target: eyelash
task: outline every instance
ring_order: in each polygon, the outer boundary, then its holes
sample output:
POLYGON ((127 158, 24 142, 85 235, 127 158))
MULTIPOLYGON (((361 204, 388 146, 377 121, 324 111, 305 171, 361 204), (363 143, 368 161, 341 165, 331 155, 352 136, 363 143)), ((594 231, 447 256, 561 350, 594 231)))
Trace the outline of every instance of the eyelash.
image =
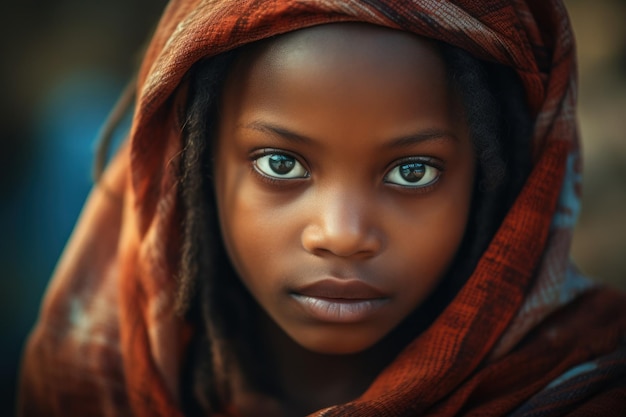
POLYGON ((270 148, 263 148, 252 152, 250 155, 250 168, 254 175, 263 181, 271 185, 275 185, 285 187, 300 184, 301 180, 305 180, 309 178, 309 170, 306 163, 303 163, 301 158, 289 152, 282 150, 270 148), (298 163, 302 165, 307 172, 307 177, 291 178, 282 178, 268 175, 262 172, 258 166, 258 162, 263 156, 280 155, 295 159, 298 163))
POLYGON ((403 185, 386 181, 384 181, 386 184, 400 191, 410 193, 427 193, 433 189, 440 181, 445 171, 445 166, 444 162, 436 158, 424 156, 416 156, 398 160, 397 160, 390 164, 386 170, 383 178, 387 178, 391 174, 393 170, 405 165, 413 163, 421 164, 429 168, 435 169, 437 171, 436 176, 433 180, 421 186, 413 186, 403 185))
MULTIPOLYGON (((301 184, 302 180, 307 180, 310 176, 310 171, 307 167, 306 163, 302 162, 302 158, 284 150, 269 148, 263 148, 252 152, 250 155, 250 169, 257 177, 268 184, 283 187, 301 184), (265 174, 261 170, 258 165, 258 161, 262 158, 271 155, 280 155, 292 158, 306 170, 306 176, 291 178, 282 178, 265 174)), ((398 168, 403 165, 414 163, 425 165, 427 167, 437 170, 436 178, 423 186, 413 186, 403 185, 387 181, 382 182, 403 192, 414 193, 426 193, 433 189, 440 180, 445 170, 445 165, 441 160, 431 157, 425 157, 411 157, 394 161, 385 171, 383 178, 386 178, 393 170, 398 168)))

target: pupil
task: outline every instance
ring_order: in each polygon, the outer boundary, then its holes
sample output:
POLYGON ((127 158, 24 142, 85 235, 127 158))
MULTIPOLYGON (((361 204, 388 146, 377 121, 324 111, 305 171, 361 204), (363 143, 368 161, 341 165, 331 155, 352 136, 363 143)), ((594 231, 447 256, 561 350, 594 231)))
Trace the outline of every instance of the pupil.
POLYGON ((269 159, 269 166, 275 173, 280 175, 284 175, 290 172, 295 166, 295 162, 294 158, 284 155, 276 154, 272 154, 269 159))
POLYGON ((400 165, 400 173, 403 179, 409 182, 417 182, 423 178, 425 173, 425 165, 421 163, 409 163, 411 164, 400 165))

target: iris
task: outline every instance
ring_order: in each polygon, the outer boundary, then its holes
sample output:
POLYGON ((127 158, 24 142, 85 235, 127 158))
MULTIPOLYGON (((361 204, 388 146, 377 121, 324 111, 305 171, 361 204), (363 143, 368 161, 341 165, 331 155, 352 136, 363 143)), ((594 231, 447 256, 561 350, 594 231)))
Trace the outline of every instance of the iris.
POLYGON ((289 173, 294 168, 296 163, 295 159, 286 155, 277 154, 273 154, 269 156, 268 161, 269 166, 276 174, 281 175, 285 175, 289 173))
POLYGON ((421 163, 417 163, 413 162, 415 163, 404 164, 399 167, 400 173, 403 179, 409 182, 414 183, 420 181, 424 177, 426 170, 425 165, 421 163))

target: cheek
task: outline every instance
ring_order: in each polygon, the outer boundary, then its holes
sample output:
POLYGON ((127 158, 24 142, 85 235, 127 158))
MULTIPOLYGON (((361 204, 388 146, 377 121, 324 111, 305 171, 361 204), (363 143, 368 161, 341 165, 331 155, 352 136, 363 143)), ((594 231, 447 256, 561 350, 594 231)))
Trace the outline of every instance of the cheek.
POLYGON ((272 283, 268 282, 274 270, 272 261, 285 251, 287 245, 293 245, 293 236, 290 236, 290 229, 284 219, 293 217, 281 211, 274 203, 274 199, 269 196, 250 180, 249 167, 237 170, 232 170, 224 175, 220 176, 221 182, 217 188, 218 194, 217 198, 222 236, 233 267, 248 288, 252 290, 262 284, 265 288, 270 287, 272 283))
MULTIPOLYGON (((215 196, 218 212, 219 223, 223 242, 235 270, 240 276, 243 268, 242 261, 247 258, 244 253, 240 253, 246 249, 241 247, 241 243, 247 241, 241 237, 254 232, 254 228, 246 229, 247 224, 241 220, 249 216, 249 206, 243 198, 245 195, 237 191, 241 188, 244 174, 241 170, 233 169, 236 162, 229 158, 223 154, 218 153, 216 160, 218 161, 215 173, 215 196)), ((251 220, 255 217, 249 217, 251 220)))
POLYGON ((424 212, 412 218, 412 223, 400 223, 396 225, 393 239, 394 243, 391 249, 396 265, 405 265, 410 268, 404 275, 412 286, 418 287, 422 286, 426 289, 431 288, 443 277, 454 257, 463 237, 466 223, 463 214, 459 217, 457 206, 451 206, 445 207, 440 205, 436 211, 424 212))
POLYGON ((408 296, 419 302, 436 286, 446 273, 455 256, 464 237, 470 210, 473 185, 473 164, 470 164, 451 181, 443 189, 424 200, 413 203, 410 209, 404 211, 395 224, 390 242, 395 242, 391 251, 397 254, 391 264, 406 265, 409 269, 395 272, 405 277, 400 284, 405 286, 408 296))
POLYGON ((259 253, 266 249, 267 240, 263 229, 259 227, 258 210, 247 193, 242 190, 241 184, 231 181, 226 181, 224 188, 225 192, 219 193, 217 198, 219 210, 220 225, 223 239, 230 259, 237 273, 241 276, 248 276, 247 272, 254 267, 259 253))

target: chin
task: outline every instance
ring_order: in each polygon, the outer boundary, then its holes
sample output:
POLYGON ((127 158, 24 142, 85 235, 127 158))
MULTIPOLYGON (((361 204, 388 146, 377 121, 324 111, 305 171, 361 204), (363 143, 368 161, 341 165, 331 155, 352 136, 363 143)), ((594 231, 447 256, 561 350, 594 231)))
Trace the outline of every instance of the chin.
POLYGON ((326 334, 308 334, 301 337, 291 337, 295 342, 305 349, 315 353, 327 355, 346 355, 357 354, 365 351, 374 346, 381 338, 365 337, 354 333, 350 330, 339 330, 334 332, 329 332, 326 334))

